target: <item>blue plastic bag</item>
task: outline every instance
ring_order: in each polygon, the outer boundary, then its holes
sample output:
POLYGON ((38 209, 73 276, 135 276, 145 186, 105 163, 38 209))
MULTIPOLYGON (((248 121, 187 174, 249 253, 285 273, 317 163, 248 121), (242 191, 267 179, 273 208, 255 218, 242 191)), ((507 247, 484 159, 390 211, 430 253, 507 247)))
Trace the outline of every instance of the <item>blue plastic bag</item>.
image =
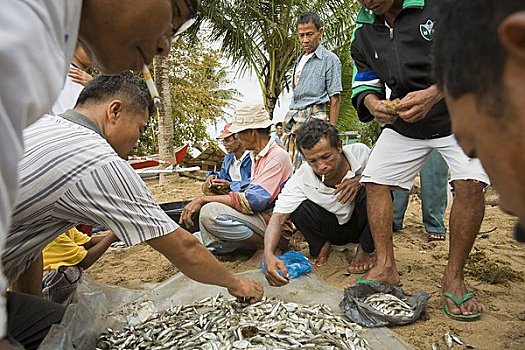
MULTIPOLYGON (((312 266, 308 258, 301 253, 296 251, 289 251, 277 257, 283 261, 288 272, 288 278, 293 279, 299 277, 311 271, 312 266)), ((264 259, 261 259, 261 268, 264 274, 266 268, 264 263, 264 259)), ((278 274, 282 275, 281 270, 278 274)))

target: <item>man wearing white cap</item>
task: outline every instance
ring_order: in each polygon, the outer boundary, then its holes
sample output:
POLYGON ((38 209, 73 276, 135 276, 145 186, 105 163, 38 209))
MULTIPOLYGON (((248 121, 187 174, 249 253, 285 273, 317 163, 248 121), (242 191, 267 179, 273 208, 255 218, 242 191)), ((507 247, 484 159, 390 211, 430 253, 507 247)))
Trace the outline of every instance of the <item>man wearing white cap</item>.
POLYGON ((221 141, 228 153, 225 157, 222 163, 220 172, 211 171, 207 173, 207 176, 202 188, 203 193, 208 195, 219 194, 225 194, 231 191, 240 191, 246 188, 249 184, 251 180, 251 171, 252 163, 250 155, 250 151, 246 150, 239 142, 236 138, 235 134, 230 131, 231 123, 227 123, 217 139, 221 141))
POLYGON ((181 216, 180 222, 188 224, 192 221, 192 216, 200 210, 199 222, 204 242, 212 251, 223 254, 239 249, 253 249, 262 248, 264 243, 264 233, 271 214, 271 210, 281 189, 292 173, 292 166, 289 155, 270 138, 270 128, 272 124, 267 111, 261 102, 250 101, 241 104, 235 109, 233 122, 230 131, 236 134, 236 138, 246 149, 251 151, 252 163, 252 180, 246 189, 242 192, 232 191, 225 195, 197 197, 187 205, 181 216))

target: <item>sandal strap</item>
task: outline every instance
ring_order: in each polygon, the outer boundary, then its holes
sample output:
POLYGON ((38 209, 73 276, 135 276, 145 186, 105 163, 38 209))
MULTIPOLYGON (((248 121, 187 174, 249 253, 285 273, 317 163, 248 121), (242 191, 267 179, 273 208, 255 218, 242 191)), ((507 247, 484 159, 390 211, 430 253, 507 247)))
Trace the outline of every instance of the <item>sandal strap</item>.
POLYGON ((474 297, 474 295, 473 293, 469 291, 461 297, 459 298, 457 298, 452 294, 448 292, 443 292, 443 296, 448 298, 452 300, 456 305, 458 307, 466 301, 474 297))

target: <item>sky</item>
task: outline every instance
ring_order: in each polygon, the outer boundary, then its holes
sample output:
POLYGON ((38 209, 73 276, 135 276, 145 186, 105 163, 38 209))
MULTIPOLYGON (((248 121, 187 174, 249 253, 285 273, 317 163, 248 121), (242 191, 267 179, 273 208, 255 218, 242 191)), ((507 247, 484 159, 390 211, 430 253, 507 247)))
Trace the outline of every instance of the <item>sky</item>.
MULTIPOLYGON (((249 70, 242 76, 238 77, 236 74, 235 68, 232 68, 230 72, 229 77, 231 83, 223 88, 233 88, 243 95, 239 98, 240 101, 249 100, 258 100, 262 102, 262 93, 257 79, 249 70)), ((285 93, 281 94, 274 112, 274 116, 273 120, 275 123, 283 120, 288 110, 291 99, 291 92, 285 93)), ((215 138, 217 134, 221 131, 225 124, 222 120, 217 123, 217 131, 213 125, 208 126, 208 132, 212 138, 215 138)), ((227 112, 230 116, 226 117, 229 123, 231 121, 231 117, 233 114, 233 110, 228 110, 227 112)))

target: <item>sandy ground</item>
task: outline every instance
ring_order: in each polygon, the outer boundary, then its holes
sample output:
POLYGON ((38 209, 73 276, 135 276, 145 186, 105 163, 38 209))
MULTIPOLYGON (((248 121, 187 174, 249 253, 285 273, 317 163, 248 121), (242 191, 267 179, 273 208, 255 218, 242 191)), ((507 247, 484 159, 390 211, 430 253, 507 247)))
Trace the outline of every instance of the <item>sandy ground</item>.
MULTIPOLYGON (((427 307, 428 318, 414 324, 391 329, 416 349, 431 349, 432 342, 438 342, 444 350, 443 334, 446 330, 451 329, 464 340, 480 349, 525 349, 525 284, 523 278, 525 270, 525 245, 520 245, 512 240, 513 219, 495 207, 487 204, 485 218, 467 266, 467 283, 485 305, 485 311, 480 321, 471 322, 459 322, 446 317, 442 310, 443 303, 440 294, 440 284, 448 253, 448 242, 427 242, 421 222, 420 202, 417 195, 411 195, 403 230, 394 234, 396 258, 404 289, 409 292, 424 291, 432 294, 427 307)), ((129 288, 142 288, 152 283, 159 283, 178 272, 164 257, 145 244, 129 248, 109 250, 88 272, 92 277, 102 282, 129 288)), ((200 193, 201 182, 188 178, 172 177, 166 185, 158 185, 156 180, 147 181, 158 203, 179 200, 187 200, 200 193)), ((353 253, 349 250, 342 252, 334 251, 326 264, 314 271, 329 284, 342 290, 356 278, 342 275, 353 253)), ((233 271, 240 272, 258 268, 258 260, 249 255, 239 254, 220 260, 233 271)), ((487 203, 494 203, 495 194, 490 190, 487 195, 487 203)), ((304 243, 294 243, 294 247, 308 253, 304 243)))

